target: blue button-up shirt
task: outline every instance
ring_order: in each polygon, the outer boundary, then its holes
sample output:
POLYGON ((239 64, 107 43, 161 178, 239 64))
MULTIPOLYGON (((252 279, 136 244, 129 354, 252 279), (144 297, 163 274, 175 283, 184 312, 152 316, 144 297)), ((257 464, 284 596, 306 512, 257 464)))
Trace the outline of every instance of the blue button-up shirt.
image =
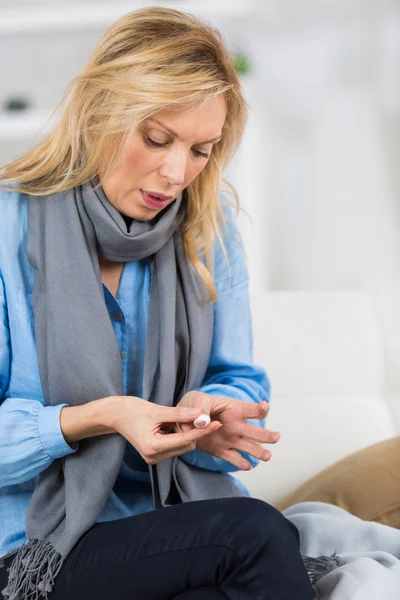
MULTIPOLYGON (((27 509, 39 474, 55 460, 77 451, 80 444, 67 445, 60 427, 60 410, 67 405, 45 406, 39 374, 31 299, 34 276, 26 251, 28 196, 16 192, 0 191, 0 557, 22 544, 26 537, 25 525, 27 509)), ((214 304, 214 334, 209 366, 200 390, 213 395, 230 397, 257 403, 264 399, 269 400, 269 383, 264 371, 253 364, 251 322, 247 287, 248 277, 243 253, 231 213, 227 212, 228 218, 223 233, 229 266, 219 246, 215 244, 214 275, 218 299, 214 304)), ((104 285, 104 296, 121 354, 124 391, 126 395, 141 396, 143 365, 151 275, 148 261, 141 260, 125 264, 116 298, 104 285)), ((116 483, 98 522, 118 519, 152 510, 152 499, 148 466, 132 445, 128 444, 116 483)), ((196 450, 181 456, 183 460, 204 469, 228 472, 238 470, 231 463, 196 450)), ((245 455, 254 467, 258 460, 245 455)))

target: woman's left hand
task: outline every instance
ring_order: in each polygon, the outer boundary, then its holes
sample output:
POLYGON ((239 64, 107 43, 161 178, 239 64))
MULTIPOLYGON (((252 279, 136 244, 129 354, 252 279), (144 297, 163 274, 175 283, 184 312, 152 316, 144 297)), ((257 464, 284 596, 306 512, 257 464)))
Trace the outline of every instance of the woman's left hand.
MULTIPOLYGON (((218 430, 197 442, 196 448, 204 452, 225 460, 243 470, 250 470, 253 466, 238 452, 241 451, 263 461, 268 461, 271 457, 270 451, 263 448, 262 444, 266 443, 273 444, 279 440, 280 434, 249 423, 246 419, 264 419, 269 412, 269 405, 266 401, 256 404, 232 398, 218 397, 198 391, 191 391, 184 396, 177 405, 197 408, 201 408, 202 413, 209 415, 212 421, 217 420, 221 422, 223 426, 218 430)), ((186 423, 179 425, 183 432, 195 426, 186 423)))

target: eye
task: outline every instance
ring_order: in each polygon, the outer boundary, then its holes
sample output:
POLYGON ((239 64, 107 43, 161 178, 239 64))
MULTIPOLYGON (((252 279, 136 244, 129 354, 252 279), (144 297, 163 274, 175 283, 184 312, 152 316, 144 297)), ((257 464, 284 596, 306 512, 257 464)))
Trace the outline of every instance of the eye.
MULTIPOLYGON (((145 141, 150 147, 157 148, 163 148, 167 146, 169 142, 160 143, 162 142, 157 142, 151 138, 147 135, 144 136, 145 141)), ((192 149, 193 154, 197 158, 208 159, 209 157, 209 153, 206 153, 198 150, 192 149)))
POLYGON ((202 152, 198 150, 194 150, 193 148, 193 152, 196 157, 201 158, 208 159, 210 154, 202 152))
POLYGON ((166 143, 160 143, 155 141, 149 137, 147 136, 145 136, 145 141, 149 146, 157 148, 163 148, 168 144, 166 143))

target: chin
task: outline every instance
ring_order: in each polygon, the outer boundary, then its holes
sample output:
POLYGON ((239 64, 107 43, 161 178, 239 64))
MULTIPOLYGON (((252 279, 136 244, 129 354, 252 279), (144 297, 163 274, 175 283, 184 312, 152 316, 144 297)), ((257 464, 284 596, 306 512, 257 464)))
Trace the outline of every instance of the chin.
POLYGON ((150 221, 162 211, 155 211, 151 210, 146 207, 139 207, 129 210, 124 210, 124 214, 134 220, 139 221, 150 221))

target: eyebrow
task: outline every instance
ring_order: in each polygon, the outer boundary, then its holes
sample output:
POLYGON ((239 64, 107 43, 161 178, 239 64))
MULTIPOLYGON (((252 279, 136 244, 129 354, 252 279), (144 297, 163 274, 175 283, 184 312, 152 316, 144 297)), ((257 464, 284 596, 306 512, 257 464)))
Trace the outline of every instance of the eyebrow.
MULTIPOLYGON (((181 139, 181 137, 174 131, 159 121, 153 118, 150 118, 149 121, 152 121, 156 123, 165 129, 171 134, 173 135, 179 139, 181 139)), ((221 139, 222 135, 221 133, 221 135, 217 137, 207 141, 198 142, 197 144, 199 145, 217 142, 221 139)))

